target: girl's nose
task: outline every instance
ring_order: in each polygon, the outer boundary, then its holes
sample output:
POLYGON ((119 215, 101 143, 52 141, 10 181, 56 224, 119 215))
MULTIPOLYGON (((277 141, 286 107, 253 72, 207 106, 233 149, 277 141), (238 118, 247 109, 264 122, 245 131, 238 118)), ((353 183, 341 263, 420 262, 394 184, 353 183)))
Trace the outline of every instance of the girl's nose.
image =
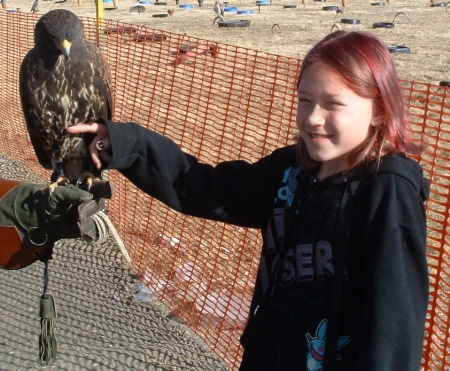
POLYGON ((323 109, 318 105, 313 105, 315 106, 312 106, 308 113, 305 117, 305 123, 311 126, 319 126, 324 125, 325 121, 325 113, 323 109))

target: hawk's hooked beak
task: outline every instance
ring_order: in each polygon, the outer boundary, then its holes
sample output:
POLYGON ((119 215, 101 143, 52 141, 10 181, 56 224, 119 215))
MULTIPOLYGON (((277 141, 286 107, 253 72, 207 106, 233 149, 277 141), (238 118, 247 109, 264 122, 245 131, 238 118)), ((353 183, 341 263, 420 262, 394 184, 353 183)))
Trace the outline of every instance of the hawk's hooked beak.
POLYGON ((66 40, 62 41, 61 50, 66 59, 66 61, 69 57, 70 56, 71 42, 70 42, 66 40))

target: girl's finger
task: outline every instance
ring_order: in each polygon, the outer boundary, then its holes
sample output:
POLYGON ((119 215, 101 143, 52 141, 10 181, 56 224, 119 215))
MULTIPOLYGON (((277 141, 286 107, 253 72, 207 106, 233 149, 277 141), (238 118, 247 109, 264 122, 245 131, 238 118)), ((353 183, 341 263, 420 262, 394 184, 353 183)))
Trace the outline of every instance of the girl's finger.
POLYGON ((73 134, 86 133, 96 133, 99 129, 99 124, 95 123, 91 123, 93 124, 78 124, 70 127, 66 129, 69 133, 73 134))
POLYGON ((89 133, 93 133, 98 135, 102 137, 102 138, 109 137, 109 134, 107 126, 103 124, 93 123, 91 124, 78 124, 67 128, 67 132, 71 134, 89 133))

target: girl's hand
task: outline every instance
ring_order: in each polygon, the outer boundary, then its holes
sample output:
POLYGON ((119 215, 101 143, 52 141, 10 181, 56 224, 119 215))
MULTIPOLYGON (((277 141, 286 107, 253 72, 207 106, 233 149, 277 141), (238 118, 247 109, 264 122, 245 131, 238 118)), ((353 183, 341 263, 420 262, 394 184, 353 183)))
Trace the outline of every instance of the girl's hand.
POLYGON ((78 124, 67 128, 67 132, 71 134, 91 133, 96 135, 92 141, 89 145, 89 149, 93 163, 96 168, 101 169, 104 162, 109 163, 111 160, 111 145, 109 137, 109 132, 107 126, 103 124, 95 123, 90 124, 78 124))

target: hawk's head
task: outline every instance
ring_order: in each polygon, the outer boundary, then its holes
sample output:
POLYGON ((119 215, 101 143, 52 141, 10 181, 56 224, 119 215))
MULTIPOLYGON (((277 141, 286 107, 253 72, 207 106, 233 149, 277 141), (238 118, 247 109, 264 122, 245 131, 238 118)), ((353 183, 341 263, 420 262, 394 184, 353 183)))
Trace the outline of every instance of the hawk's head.
POLYGON ((84 31, 84 26, 80 19, 73 13, 64 9, 57 9, 48 12, 41 17, 37 23, 35 29, 35 44, 52 50, 59 50, 67 59, 70 55, 70 50, 73 43, 77 43, 83 39, 84 31))

